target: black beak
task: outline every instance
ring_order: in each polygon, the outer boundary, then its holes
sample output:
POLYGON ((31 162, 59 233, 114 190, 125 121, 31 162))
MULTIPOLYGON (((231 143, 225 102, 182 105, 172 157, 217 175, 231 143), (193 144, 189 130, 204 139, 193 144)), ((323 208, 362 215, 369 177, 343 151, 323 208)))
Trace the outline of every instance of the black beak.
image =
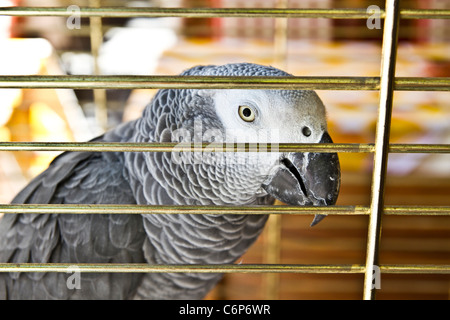
MULTIPOLYGON (((270 176, 262 186, 268 194, 281 201, 289 205, 300 205, 306 206, 310 205, 319 206, 335 205, 338 196, 340 184, 340 167, 337 153, 289 153, 281 161, 279 169, 272 175, 270 176)), ((320 143, 332 143, 332 139, 326 131, 321 138, 320 143)), ((322 220, 326 216, 318 214, 310 225, 313 226, 322 220)))

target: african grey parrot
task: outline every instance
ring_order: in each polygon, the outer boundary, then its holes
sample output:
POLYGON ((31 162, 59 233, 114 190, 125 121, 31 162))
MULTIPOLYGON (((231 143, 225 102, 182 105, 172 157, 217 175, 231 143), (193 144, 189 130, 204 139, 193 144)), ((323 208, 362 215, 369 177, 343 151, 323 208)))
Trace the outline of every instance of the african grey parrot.
MULTIPOLYGON (((16 204, 127 204, 152 205, 268 205, 278 199, 290 205, 333 205, 337 199, 340 181, 339 161, 335 153, 283 153, 274 151, 259 153, 208 152, 197 158, 198 153, 164 152, 66 152, 57 157, 48 168, 24 188, 12 202, 16 204)), ((227 264, 235 262, 249 247, 261 233, 268 215, 160 214, 125 215, 119 214, 6 214, 0 222, 0 262, 17 263, 105 263, 192 264, 227 264)), ((159 91, 145 109, 141 118, 124 124, 93 140, 99 142, 216 142, 319 143, 332 143, 327 128, 324 105, 314 91, 276 90, 223 90, 165 89, 159 91)), ((68 288, 67 279, 71 273, 0 273, 0 298, 19 299, 202 299, 221 278, 220 274, 198 273, 80 273, 80 288, 68 288)), ((198 66, 181 73, 188 76, 291 76, 280 69, 253 64, 243 63, 218 66, 198 66)), ((315 223, 322 217, 316 216, 315 223)))

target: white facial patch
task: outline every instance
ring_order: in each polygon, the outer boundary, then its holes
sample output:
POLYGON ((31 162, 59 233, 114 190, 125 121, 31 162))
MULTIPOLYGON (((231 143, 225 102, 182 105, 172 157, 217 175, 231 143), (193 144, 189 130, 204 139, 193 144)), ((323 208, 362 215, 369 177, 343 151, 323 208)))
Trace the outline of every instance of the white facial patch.
POLYGON ((261 90, 218 90, 214 96, 216 112, 226 131, 225 142, 255 142, 278 143, 314 143, 319 142, 326 127, 325 107, 319 98, 313 91, 297 91, 261 90), (255 114, 254 121, 249 122, 243 120, 239 113, 240 106, 250 107, 255 114), (307 137, 304 132, 309 133, 307 137))

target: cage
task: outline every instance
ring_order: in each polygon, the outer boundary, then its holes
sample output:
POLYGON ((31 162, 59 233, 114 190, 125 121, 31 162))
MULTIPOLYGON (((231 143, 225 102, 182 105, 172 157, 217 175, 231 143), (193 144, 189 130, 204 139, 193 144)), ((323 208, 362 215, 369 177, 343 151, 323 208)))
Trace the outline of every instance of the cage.
MULTIPOLYGON (((54 0, 45 7, 33 0, 0 1, 0 24, 3 37, 0 64, 0 97, 4 110, 0 116, 0 201, 3 214, 44 212, 51 213, 97 213, 124 209, 104 206, 58 207, 8 204, 12 197, 32 178, 45 169, 53 158, 62 151, 105 151, 132 150, 148 152, 170 151, 171 145, 106 145, 99 149, 97 145, 84 142, 120 123, 138 117, 157 89, 197 87, 238 88, 243 83, 221 82, 220 77, 202 77, 193 82, 174 75, 194 65, 252 62, 279 67, 297 76, 270 86, 280 88, 315 89, 327 107, 330 131, 336 144, 314 150, 339 152, 342 169, 341 190, 337 205, 323 209, 328 216, 317 226, 309 228, 313 208, 291 208, 280 204, 264 211, 272 213, 264 233, 235 266, 143 266, 139 265, 83 266, 80 271, 155 272, 165 268, 166 272, 208 272, 212 269, 226 274, 206 299, 374 299, 405 299, 448 299, 450 290, 449 188, 450 86, 450 4, 445 1, 319 1, 271 0, 131 1, 109 0, 74 1, 54 0), (373 275, 379 273, 381 282, 375 287, 373 275)), ((66 272, 64 266, 27 264, 14 266, 2 263, 0 271, 66 272)), ((163 212, 169 208, 137 208, 126 207, 127 213, 163 212)), ((245 79, 245 87, 269 88, 268 84, 259 80, 245 79)), ((298 150, 309 150, 318 146, 297 145, 298 150)))

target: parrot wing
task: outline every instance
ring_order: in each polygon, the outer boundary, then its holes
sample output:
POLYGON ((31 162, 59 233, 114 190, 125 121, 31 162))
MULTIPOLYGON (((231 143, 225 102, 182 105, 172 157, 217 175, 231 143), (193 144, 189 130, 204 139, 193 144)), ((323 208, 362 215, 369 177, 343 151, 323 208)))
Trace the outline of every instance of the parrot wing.
MULTIPOLYGON (((139 283, 140 274, 127 274, 81 273, 79 287, 69 284, 71 274, 78 263, 137 263, 144 262, 142 248, 145 236, 140 215, 120 215, 106 214, 7 214, 0 221, 0 263, 69 263, 74 266, 69 273, 0 273, 0 298, 37 299, 68 299, 72 298, 91 299, 123 299, 133 295, 139 283)), ((18 204, 114 204, 132 204, 136 203, 131 190, 123 174, 123 163, 119 153, 66 152, 57 157, 48 168, 21 191, 11 203, 18 204)), ((117 140, 113 133, 108 134, 93 141, 104 141, 117 140)))

